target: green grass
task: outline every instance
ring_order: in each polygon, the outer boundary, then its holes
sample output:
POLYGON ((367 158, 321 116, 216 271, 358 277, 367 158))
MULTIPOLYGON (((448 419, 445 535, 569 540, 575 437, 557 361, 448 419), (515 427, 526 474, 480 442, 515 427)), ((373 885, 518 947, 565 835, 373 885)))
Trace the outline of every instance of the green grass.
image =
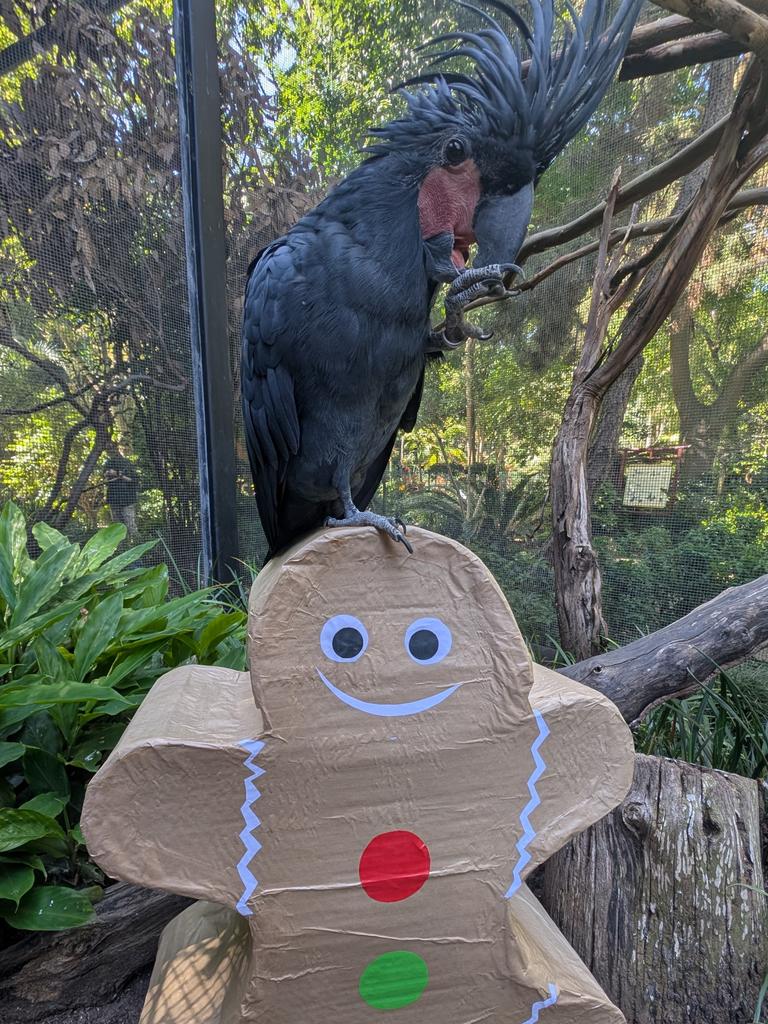
POLYGON ((635 735, 637 750, 644 753, 676 758, 691 763, 759 779, 768 776, 768 664, 754 661, 730 670, 721 669, 692 696, 681 700, 670 700, 651 712, 637 728, 635 735))

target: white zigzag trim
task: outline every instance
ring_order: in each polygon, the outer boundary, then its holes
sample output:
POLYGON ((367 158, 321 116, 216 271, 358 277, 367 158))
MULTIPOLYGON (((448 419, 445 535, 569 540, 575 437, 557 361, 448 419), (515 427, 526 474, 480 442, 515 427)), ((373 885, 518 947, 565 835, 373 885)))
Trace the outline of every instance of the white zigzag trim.
POLYGON ((535 1002, 531 1008, 531 1016, 522 1024, 538 1024, 540 1011, 556 1003, 559 994, 556 986, 550 983, 548 986, 549 998, 545 1000, 535 1002))
POLYGON ((533 709, 539 732, 531 747, 535 767, 528 781, 528 787, 530 798, 520 815, 520 822, 523 827, 523 832, 516 846, 518 853, 518 860, 514 868, 512 882, 504 897, 508 899, 519 889, 522 883, 522 871, 531 859, 528 847, 537 834, 530 824, 530 815, 540 804, 541 800, 536 789, 536 784, 546 769, 546 764, 539 753, 539 749, 549 734, 549 729, 540 711, 533 709))
POLYGON ((261 849, 261 843, 253 836, 253 830, 260 826, 261 822, 252 809, 253 803, 258 800, 261 794, 254 784, 254 780, 265 772, 253 760, 264 746, 264 742, 256 740, 244 740, 238 745, 248 751, 248 756, 242 764, 252 773, 245 779, 245 800, 241 807, 241 812, 245 825, 239 836, 245 849, 245 853, 237 865, 237 870, 244 887, 243 893, 235 907, 242 916, 252 915, 252 911, 247 903, 259 883, 250 870, 250 864, 254 855, 261 849))

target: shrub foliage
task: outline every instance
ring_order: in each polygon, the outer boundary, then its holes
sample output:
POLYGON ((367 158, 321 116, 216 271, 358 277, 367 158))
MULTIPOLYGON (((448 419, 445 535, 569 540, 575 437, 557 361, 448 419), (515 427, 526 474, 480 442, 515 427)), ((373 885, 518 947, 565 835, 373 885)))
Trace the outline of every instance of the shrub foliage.
POLYGON ((132 714, 156 678, 170 667, 192 661, 243 668, 245 613, 241 608, 222 603, 210 589, 169 597, 169 571, 164 564, 147 567, 140 562, 154 544, 147 543, 119 552, 126 532, 121 523, 100 529, 81 547, 42 522, 32 527, 33 543, 28 545, 27 526, 19 509, 10 502, 0 510, 0 918, 10 929, 58 930, 87 922, 105 879, 88 858, 78 823, 86 784, 115 745, 132 714))

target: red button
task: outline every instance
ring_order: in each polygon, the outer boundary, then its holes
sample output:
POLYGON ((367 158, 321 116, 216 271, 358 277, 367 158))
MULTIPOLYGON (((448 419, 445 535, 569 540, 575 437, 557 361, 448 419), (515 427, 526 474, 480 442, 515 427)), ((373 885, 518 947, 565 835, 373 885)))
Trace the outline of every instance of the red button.
POLYGON ((430 869, 430 857, 428 848, 421 838, 409 831, 397 830, 376 835, 367 845, 360 859, 359 872, 361 883, 369 897, 380 902, 394 902, 406 899, 416 893, 428 878, 430 869))

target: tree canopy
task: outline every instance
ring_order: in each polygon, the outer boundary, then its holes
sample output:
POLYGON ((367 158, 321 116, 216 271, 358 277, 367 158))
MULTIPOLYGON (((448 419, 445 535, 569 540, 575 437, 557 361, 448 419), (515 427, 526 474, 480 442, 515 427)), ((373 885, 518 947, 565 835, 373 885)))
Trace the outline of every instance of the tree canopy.
MULTIPOLYGON (((73 2, 53 43, 0 75, 0 495, 17 499, 28 515, 78 535, 113 517, 104 487, 104 463, 119 448, 136 465, 141 489, 137 518, 143 535, 161 533, 182 570, 195 574, 198 499, 170 0, 134 0, 109 15, 73 2)), ((745 205, 716 232, 682 300, 647 348, 624 397, 603 409, 609 453, 594 478, 593 525, 604 568, 607 626, 617 640, 657 626, 728 585, 768 570, 768 369, 765 205, 745 205), (675 500, 662 509, 625 505, 626 469, 635 451, 679 447, 685 454, 674 460, 675 500)), ((430 371, 419 424, 397 447, 377 504, 387 510, 459 537, 489 559, 530 637, 555 636, 547 502, 549 461, 583 340, 591 293, 595 253, 588 251, 510 301, 471 314, 494 330, 493 342, 469 344, 430 371)), ((282 232, 358 161, 368 128, 390 117, 402 101, 390 89, 421 66, 416 46, 469 13, 439 0, 269 0, 259 7, 226 0, 218 5, 232 371, 236 380, 244 270, 259 248, 282 232)), ((626 182, 664 162, 709 126, 717 96, 729 105, 746 61, 737 59, 616 83, 587 127, 546 174, 538 188, 531 233, 566 223, 604 199, 616 166, 626 182)), ((48 0, 0 4, 0 51, 51 20, 48 0)), ((258 563, 261 545, 242 442, 238 446, 243 557, 258 563)), ((686 200, 684 177, 646 194, 634 214, 638 223, 668 219, 686 200)), ((532 256, 525 267, 532 284, 545 266, 596 239, 595 231, 532 256)), ((647 237, 630 242, 629 256, 648 250, 647 237)), ((762 170, 750 187, 768 185, 762 170)), ((627 225, 629 208, 616 221, 627 225)))

